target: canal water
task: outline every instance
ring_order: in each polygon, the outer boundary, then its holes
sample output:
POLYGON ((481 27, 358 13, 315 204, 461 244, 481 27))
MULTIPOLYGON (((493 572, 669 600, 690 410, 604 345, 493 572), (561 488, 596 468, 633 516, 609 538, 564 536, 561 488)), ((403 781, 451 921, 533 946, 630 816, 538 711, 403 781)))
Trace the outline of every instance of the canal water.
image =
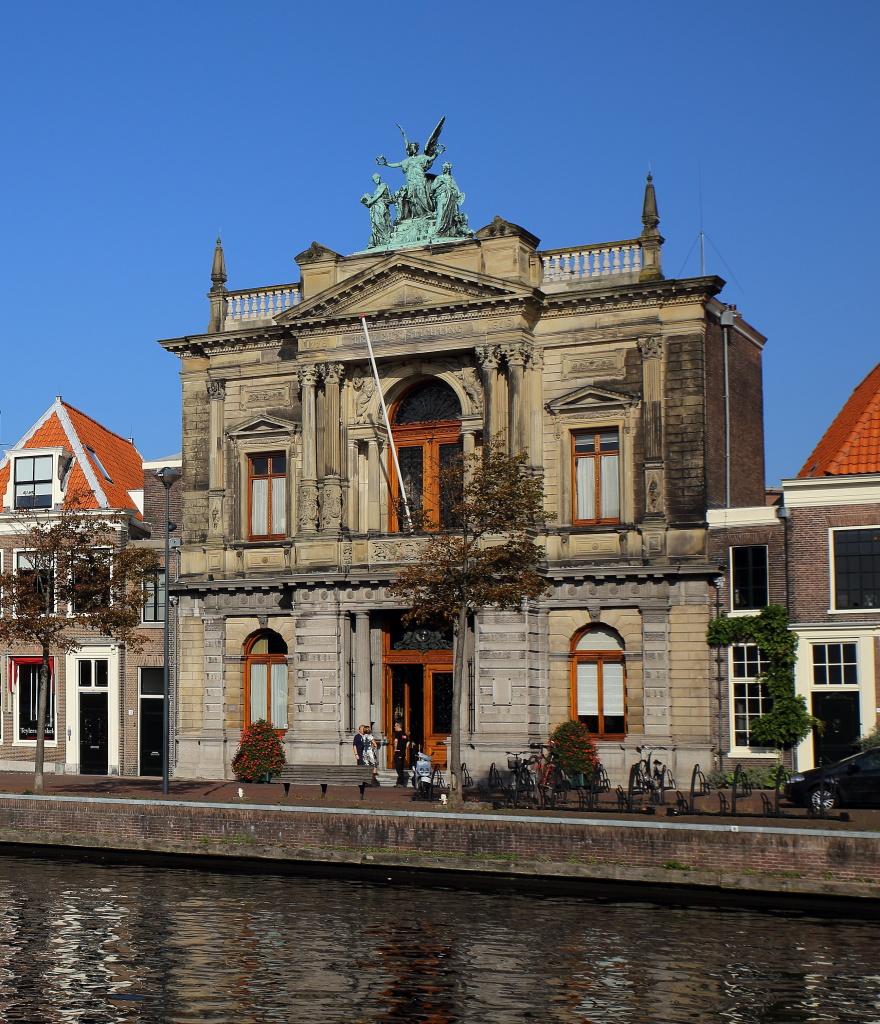
POLYGON ((880 1022, 880 925, 823 919, 787 913, 694 909, 638 903, 436 889, 258 875, 230 875, 161 868, 104 866, 71 862, 0 857, 0 1021, 34 1024, 174 1021, 189 1024, 427 1022, 642 1024, 880 1022))

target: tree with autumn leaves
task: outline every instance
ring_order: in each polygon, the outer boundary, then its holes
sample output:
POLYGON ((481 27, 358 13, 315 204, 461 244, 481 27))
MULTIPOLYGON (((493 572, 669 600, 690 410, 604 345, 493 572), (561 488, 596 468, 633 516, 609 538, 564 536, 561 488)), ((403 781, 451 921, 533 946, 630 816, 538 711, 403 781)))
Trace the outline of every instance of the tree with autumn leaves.
POLYGON ((126 528, 125 517, 83 508, 73 497, 59 510, 16 510, 13 521, 18 564, 8 566, 0 576, 0 642, 12 646, 37 647, 41 657, 38 688, 34 791, 43 792, 44 756, 52 652, 66 654, 79 648, 84 633, 108 638, 137 650, 143 641, 138 629, 141 621, 144 582, 153 576, 160 566, 153 551, 133 546, 119 546, 126 528))
POLYGON ((544 521, 542 481, 529 470, 525 453, 508 455, 506 443, 498 439, 440 471, 441 504, 444 510, 444 526, 429 533, 417 561, 401 570, 390 590, 410 607, 403 617, 407 624, 431 623, 452 628, 456 639, 453 669, 452 718, 449 767, 452 782, 450 801, 460 803, 461 710, 465 670, 464 642, 470 617, 482 608, 514 609, 543 595, 548 585, 540 570, 545 551, 534 540, 544 521))

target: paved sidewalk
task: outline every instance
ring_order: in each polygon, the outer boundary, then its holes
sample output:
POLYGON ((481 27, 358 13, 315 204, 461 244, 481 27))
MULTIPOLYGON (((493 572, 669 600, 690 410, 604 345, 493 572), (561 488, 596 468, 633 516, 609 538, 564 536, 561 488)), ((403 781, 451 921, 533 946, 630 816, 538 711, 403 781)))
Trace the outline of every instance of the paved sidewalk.
MULTIPOLYGON (((252 805, 285 805, 347 807, 371 807, 377 809, 422 810, 426 813, 442 812, 441 804, 413 800, 413 790, 391 786, 367 787, 363 803, 356 787, 329 787, 326 798, 322 798, 319 786, 293 786, 287 799, 279 782, 265 784, 211 781, 171 781, 169 798, 174 800, 252 805)), ((804 810, 781 803, 783 812, 798 817, 777 819, 760 817, 761 802, 759 793, 739 802, 739 809, 753 812, 755 816, 720 817, 717 813, 719 805, 718 795, 714 793, 701 799, 699 806, 705 811, 717 812, 710 815, 675 817, 677 821, 781 826, 800 828, 880 830, 880 809, 848 809, 850 822, 809 818, 804 810)), ((59 775, 52 773, 45 776, 45 795, 81 796, 132 799, 163 799, 160 779, 96 776, 59 775)), ((623 817, 616 809, 616 801, 608 794, 605 805, 610 813, 600 814, 576 811, 577 801, 546 811, 524 808, 509 811, 516 815, 591 817, 604 818, 623 817)), ((0 793, 33 793, 33 776, 29 773, 1 772, 0 777, 0 793)), ((469 800, 464 809, 480 813, 491 809, 491 805, 469 800)), ((625 815, 633 820, 652 820, 646 815, 625 815)), ((666 817, 665 808, 656 808, 655 816, 666 817)), ((674 805, 674 794, 668 794, 666 803, 674 805)))

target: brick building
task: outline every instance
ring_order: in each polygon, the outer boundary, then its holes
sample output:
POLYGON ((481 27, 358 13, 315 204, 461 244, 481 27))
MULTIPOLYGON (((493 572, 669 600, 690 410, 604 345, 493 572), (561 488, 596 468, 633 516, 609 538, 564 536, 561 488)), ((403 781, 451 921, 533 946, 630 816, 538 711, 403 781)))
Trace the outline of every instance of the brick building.
POLYGON ((795 478, 783 481, 785 505, 789 512, 789 567, 791 620, 799 639, 797 687, 824 728, 802 744, 798 752, 798 767, 807 768, 820 761, 830 762, 851 753, 858 738, 875 728, 880 710, 877 669, 880 652, 880 364, 857 386, 795 478))
MULTIPOLYGON (((163 488, 130 439, 122 438, 58 397, 0 463, 0 563, 4 570, 28 571, 28 552, 21 549, 20 531, 30 523, 29 509, 43 520, 75 497, 78 507, 106 513, 112 527, 107 546, 162 545, 163 508, 158 501, 163 488), (160 527, 154 534, 151 520, 160 527)), ((144 647, 135 654, 107 637, 83 633, 77 636, 79 647, 71 653, 53 651, 45 757, 46 771, 98 774, 161 774, 161 746, 164 598, 164 572, 146 589, 143 615, 144 647)), ((36 731, 36 698, 40 651, 23 647, 2 651, 3 694, 0 736, 0 769, 32 770, 36 731)))
MULTIPOLYGON (((853 752, 857 740, 875 727, 880 709, 876 667, 880 648, 880 413, 880 365, 859 384, 795 478, 783 480, 782 491, 770 495, 767 505, 709 511, 710 550, 719 567, 718 610, 728 615, 753 614, 769 603, 785 605, 799 640, 795 685, 822 726, 798 746, 793 756, 801 770, 837 760, 853 752)), ((718 653, 716 702, 722 753, 732 760, 755 761, 773 754, 749 744, 749 723, 767 707, 767 690, 757 679, 762 667, 761 653, 753 644, 740 644, 718 653)))
POLYGON ((707 511, 725 503, 751 506, 763 500, 762 335, 716 298, 724 283, 716 277, 664 279, 654 185, 645 186, 641 235, 624 241, 542 251, 534 234, 499 217, 462 240, 341 255, 315 242, 296 257, 301 279, 285 285, 228 291, 224 253, 218 241, 213 263, 209 329, 160 342, 180 358, 183 402, 183 530, 179 584, 178 777, 224 777, 246 722, 267 717, 283 734, 288 761, 345 763, 357 723, 372 720, 387 735, 397 719, 442 762, 451 713, 452 638, 432 630, 406 630, 387 586, 424 541, 399 529, 395 497, 399 490, 389 441, 395 440, 408 491, 442 520, 433 468, 449 450, 475 451, 486 437, 502 435, 543 479, 551 524, 543 538, 550 593, 517 613, 483 609, 464 641, 470 681, 462 708, 468 764, 476 774, 575 715, 597 734, 604 762, 619 779, 641 743, 669 747, 672 767, 710 760, 716 726, 715 671, 704 633, 714 609, 717 565, 708 548, 707 511), (391 431, 390 439, 365 349, 359 314, 367 314, 391 431))

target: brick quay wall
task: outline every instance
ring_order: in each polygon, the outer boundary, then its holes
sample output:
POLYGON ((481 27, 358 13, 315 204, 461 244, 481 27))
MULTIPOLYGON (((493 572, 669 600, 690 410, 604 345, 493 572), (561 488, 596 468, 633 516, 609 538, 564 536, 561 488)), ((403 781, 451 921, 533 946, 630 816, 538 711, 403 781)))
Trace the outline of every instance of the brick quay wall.
MULTIPOLYGON (((66 848, 73 851, 159 855, 265 862, 269 864, 346 866, 349 877, 389 868, 444 875, 454 885, 456 875, 561 880, 584 884, 585 893, 601 896, 603 883, 698 887, 706 893, 715 890, 850 898, 880 900, 880 833, 833 829, 675 822, 662 819, 592 819, 518 815, 514 813, 441 813, 325 807, 269 806, 169 801, 0 794, 0 844, 66 848)), ((462 884, 479 885, 477 877, 470 877, 462 884)))

